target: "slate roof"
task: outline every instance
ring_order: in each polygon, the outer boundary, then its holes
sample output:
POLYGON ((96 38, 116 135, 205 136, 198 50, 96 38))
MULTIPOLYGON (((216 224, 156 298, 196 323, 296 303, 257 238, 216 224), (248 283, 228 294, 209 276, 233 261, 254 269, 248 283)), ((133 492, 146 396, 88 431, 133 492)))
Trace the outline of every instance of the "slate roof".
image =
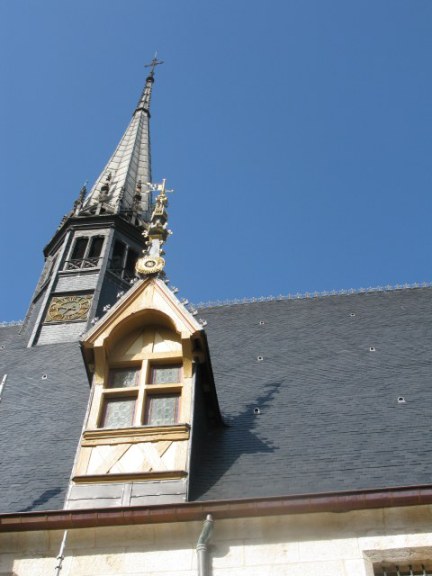
POLYGON ((28 337, 19 336, 19 326, 0 327, 0 379, 7 375, 0 402, 0 513, 62 508, 83 423, 89 394, 89 387, 78 342, 26 348, 28 337))
MULTIPOLYGON (((430 484, 432 468, 432 450, 430 446, 432 393, 431 378, 432 356, 432 288, 416 288, 384 292, 330 296, 308 299, 261 302, 209 308, 199 311, 208 322, 206 328, 220 406, 228 427, 203 430, 198 457, 200 466, 194 466, 190 498, 199 500, 255 497, 430 484), (402 395, 406 403, 397 403, 402 395)), ((0 378, 6 373, 7 379, 0 402, 0 513, 62 508, 86 409, 89 389, 78 342, 26 348, 26 339, 18 334, 19 327, 0 327, 0 378)))
POLYGON ((199 314, 208 321, 206 329, 221 410, 230 427, 210 433, 198 454, 200 464, 193 481, 192 498, 201 500, 282 495, 430 484, 432 476, 431 417, 432 395, 432 289, 419 288, 305 299, 253 303, 203 309, 199 314), (406 403, 398 403, 398 397, 403 397, 406 403))

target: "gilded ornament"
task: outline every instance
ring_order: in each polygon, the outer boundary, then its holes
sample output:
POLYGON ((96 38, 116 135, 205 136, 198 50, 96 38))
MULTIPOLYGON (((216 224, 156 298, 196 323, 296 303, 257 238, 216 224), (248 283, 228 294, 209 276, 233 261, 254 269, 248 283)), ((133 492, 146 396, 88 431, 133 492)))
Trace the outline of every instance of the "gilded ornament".
POLYGON ((158 273, 158 272, 162 271, 165 265, 165 259, 159 256, 145 256, 137 260, 135 269, 138 274, 145 274, 145 275, 158 273))
POLYGON ((66 322, 80 320, 86 320, 90 309, 92 299, 92 295, 72 295, 68 296, 54 296, 51 301, 48 310, 45 320, 45 322, 66 322))

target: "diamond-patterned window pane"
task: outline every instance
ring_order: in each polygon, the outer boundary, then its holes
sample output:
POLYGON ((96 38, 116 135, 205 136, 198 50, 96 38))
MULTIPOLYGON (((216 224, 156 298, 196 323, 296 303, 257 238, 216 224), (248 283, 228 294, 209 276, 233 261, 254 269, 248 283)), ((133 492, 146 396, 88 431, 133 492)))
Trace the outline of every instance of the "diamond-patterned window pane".
POLYGON ((110 370, 109 377, 108 388, 125 388, 138 386, 139 369, 128 369, 118 369, 110 370))
POLYGON ((133 398, 110 398, 105 400, 105 412, 102 426, 106 428, 119 428, 132 426, 136 400, 133 398))
POLYGON ((157 366, 153 367, 152 372, 152 384, 157 384, 180 383, 180 371, 181 367, 177 365, 173 366, 167 365, 169 366, 157 366))
POLYGON ((149 395, 147 401, 146 420, 146 424, 155 426, 176 424, 178 416, 179 394, 173 394, 171 395, 149 395))

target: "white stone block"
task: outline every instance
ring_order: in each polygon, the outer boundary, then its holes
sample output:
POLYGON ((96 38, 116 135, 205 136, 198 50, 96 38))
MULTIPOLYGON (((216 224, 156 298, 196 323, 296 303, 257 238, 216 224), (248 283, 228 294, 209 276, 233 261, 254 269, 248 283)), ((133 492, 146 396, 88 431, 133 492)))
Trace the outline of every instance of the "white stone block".
POLYGON ((8 573, 11 569, 13 565, 15 557, 15 554, 9 554, 5 553, 0 555, 0 572, 4 572, 8 573))
MULTIPOLYGON (((54 573, 57 562, 56 557, 42 558, 37 557, 33 558, 27 558, 15 560, 12 567, 11 571, 15 572, 19 576, 46 576, 54 573)), ((62 576, 68 576, 70 573, 70 561, 65 559, 63 564, 64 568, 62 571, 62 576)))
POLYGON ((244 551, 244 555, 245 565, 252 566, 263 565, 261 566, 293 563, 299 561, 299 545, 297 542, 291 543, 273 543, 269 544, 261 543, 254 543, 250 541, 245 544, 244 551))
POLYGON ((155 542, 154 531, 155 526, 151 525, 131 525, 133 526, 109 527, 100 527, 95 530, 95 547, 102 549, 115 549, 120 546, 125 549, 137 549, 137 547, 147 549, 155 542))
POLYGON ((366 559, 361 560, 359 559, 351 559, 344 561, 345 572, 347 576, 374 576, 373 567, 372 563, 366 559))
POLYGON ((244 566, 245 567, 227 568, 217 568, 213 567, 212 576, 284 576, 288 576, 288 572, 281 574, 277 573, 277 567, 276 572, 273 566, 264 567, 262 566, 258 567, 244 566))
POLYGON ((71 566, 72 574, 75 576, 108 576, 126 573, 124 567, 124 562, 125 558, 124 554, 114 553, 116 554, 76 554, 72 559, 71 566))
POLYGON ((341 538, 334 540, 330 540, 302 542, 299 543, 299 554, 300 560, 333 560, 355 558, 362 558, 361 554, 359 550, 358 543, 356 538, 346 539, 341 538))
POLYGON ((244 565, 244 547, 242 542, 232 542, 230 545, 225 542, 221 543, 213 543, 211 554, 213 565, 216 568, 222 568, 239 567, 244 565))
POLYGON ((393 531, 400 531, 401 529, 406 532, 418 531, 423 528, 430 529, 432 522, 432 515, 428 507, 422 506, 417 506, 413 507, 388 508, 383 511, 384 516, 385 528, 387 532, 393 531))
POLYGON ((176 523, 164 523, 154 525, 154 533, 155 541, 159 543, 164 547, 169 547, 170 543, 174 542, 188 548, 195 549, 197 542, 203 526, 203 522, 178 522, 176 523))
POLYGON ((163 550, 149 550, 141 552, 128 552, 125 556, 123 570, 125 574, 134 574, 139 571, 160 573, 167 572, 174 574, 192 569, 192 561, 193 551, 189 549, 176 549, 175 546, 171 549, 163 550))

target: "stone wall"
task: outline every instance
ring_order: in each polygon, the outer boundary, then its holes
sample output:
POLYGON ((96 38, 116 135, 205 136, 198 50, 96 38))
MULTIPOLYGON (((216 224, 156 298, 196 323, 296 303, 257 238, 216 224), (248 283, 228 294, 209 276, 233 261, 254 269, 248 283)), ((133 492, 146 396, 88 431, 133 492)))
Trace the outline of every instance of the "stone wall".
MULTIPOLYGON (((212 576, 373 576, 373 562, 388 561, 412 563, 432 558, 431 506, 420 506, 395 509, 373 510, 333 514, 329 513, 229 520, 216 520, 211 549, 212 576)), ((186 522, 135 526, 69 530, 61 576, 148 576, 165 575, 196 576, 197 568, 195 547, 203 522, 186 522)), ((21 576, 44 576, 55 573, 56 559, 63 534, 60 530, 43 532, 9 533, 0 535, 0 573, 21 576)))

